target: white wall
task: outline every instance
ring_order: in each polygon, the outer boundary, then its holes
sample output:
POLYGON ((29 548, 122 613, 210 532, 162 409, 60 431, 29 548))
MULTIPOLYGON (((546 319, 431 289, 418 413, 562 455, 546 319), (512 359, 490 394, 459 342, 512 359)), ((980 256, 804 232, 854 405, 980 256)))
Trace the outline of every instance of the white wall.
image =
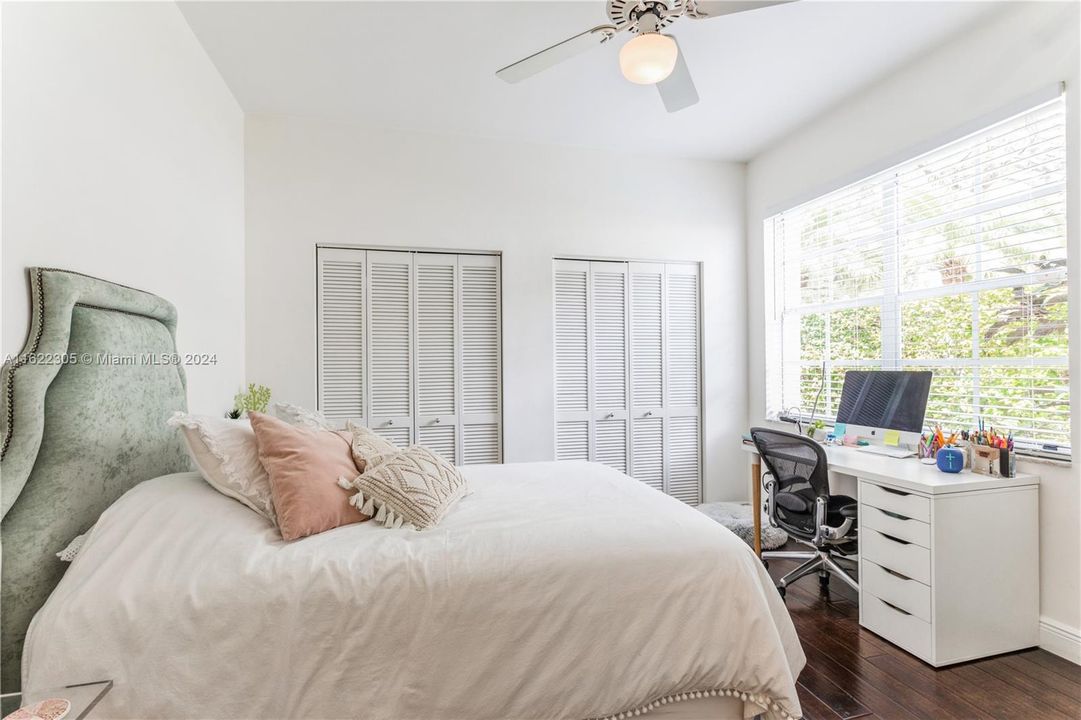
MULTIPOLYGON (((1068 85, 1069 260, 1070 298, 1072 447, 1081 448, 1081 239, 1081 173, 1081 56, 1078 49, 1078 4, 1033 4, 1005 7, 990 20, 847 101, 748 163, 747 177, 749 353, 750 378, 749 421, 759 421, 764 417, 764 333, 762 221, 772 212, 831 189, 898 160, 908 150, 948 134, 1061 80, 1068 85)), ((1056 635, 1056 627, 1076 638, 1081 619, 1081 460, 1070 467, 1023 463, 1022 470, 1041 474, 1041 598, 1044 646, 1063 652, 1077 652, 1080 647, 1056 635)))
POLYGON ((742 497, 746 478, 733 467, 739 461, 738 438, 746 412, 742 165, 642 157, 581 150, 380 131, 292 118, 250 116, 247 125, 247 364, 249 379, 269 385, 277 398, 314 407, 316 397, 315 244, 335 243, 374 246, 502 251, 503 276, 504 370, 504 452, 506 462, 553 459, 554 451, 552 260, 556 255, 703 261, 705 383, 704 387, 707 494, 711 497, 742 497))
POLYGON ((46 266, 70 269, 151 291, 176 303, 179 315, 178 342, 181 352, 217 353, 217 366, 187 368, 190 408, 217 414, 228 408, 244 376, 243 113, 176 6, 171 3, 6 3, 2 5, 3 135, 2 353, 19 352, 28 326, 26 266, 46 266))

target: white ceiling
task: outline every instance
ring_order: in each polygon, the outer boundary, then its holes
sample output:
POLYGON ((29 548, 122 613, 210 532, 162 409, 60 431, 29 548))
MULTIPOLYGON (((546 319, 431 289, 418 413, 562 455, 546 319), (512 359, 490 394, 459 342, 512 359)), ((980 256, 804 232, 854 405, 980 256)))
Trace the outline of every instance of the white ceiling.
POLYGON ((580 2, 182 2, 181 10, 246 112, 314 116, 386 128, 744 161, 847 96, 951 37, 1001 4, 980 2, 820 2, 811 0, 703 21, 682 18, 669 29, 679 40, 701 96, 700 104, 675 114, 666 113, 653 87, 635 86, 621 78, 616 58, 622 39, 597 48, 514 86, 497 79, 493 71, 522 57, 606 21, 604 0, 580 2))

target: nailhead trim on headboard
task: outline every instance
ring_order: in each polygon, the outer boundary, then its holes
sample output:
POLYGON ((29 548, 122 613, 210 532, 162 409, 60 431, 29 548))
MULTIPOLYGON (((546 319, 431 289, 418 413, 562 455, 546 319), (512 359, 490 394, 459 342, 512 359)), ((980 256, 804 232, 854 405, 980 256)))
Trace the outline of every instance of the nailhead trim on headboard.
MULTIPOLYGON (((6 426, 2 446, 0 446, 0 461, 6 456, 13 435, 14 417, 14 374, 17 369, 26 364, 28 356, 36 353, 44 330, 44 293, 42 287, 42 275, 44 271, 70 274, 97 280, 103 280, 88 274, 56 268, 36 268, 32 280, 37 302, 35 309, 37 317, 36 330, 28 351, 17 356, 9 365, 4 380, 4 390, 6 397, 6 426)), ((146 294, 151 294, 144 290, 117 283, 112 284, 146 294)), ((104 310, 112 309, 81 303, 75 303, 81 306, 104 310)), ((140 314, 119 310, 113 311, 134 315, 140 314)))
POLYGON ((39 272, 43 271, 68 274, 106 282, 110 284, 139 292, 145 294, 154 296, 153 294, 142 289, 108 280, 84 273, 58 268, 38 268, 39 272))
POLYGON ((5 377, 6 413, 6 424, 2 447, 0 447, 0 461, 6 456, 13 432, 14 422, 14 374, 17 369, 26 363, 28 355, 36 353, 44 328, 44 295, 41 287, 42 269, 38 268, 32 279, 34 286, 37 303, 35 310, 37 316, 36 331, 27 353, 21 354, 14 359, 9 366, 5 377))

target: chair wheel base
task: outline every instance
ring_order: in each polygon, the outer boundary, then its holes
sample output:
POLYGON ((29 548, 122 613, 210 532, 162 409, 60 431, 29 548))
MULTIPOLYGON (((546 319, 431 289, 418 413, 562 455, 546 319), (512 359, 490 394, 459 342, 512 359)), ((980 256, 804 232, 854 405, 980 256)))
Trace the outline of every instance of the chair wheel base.
POLYGON ((819 574, 819 583, 821 588, 825 589, 829 589, 830 577, 830 573, 819 574))

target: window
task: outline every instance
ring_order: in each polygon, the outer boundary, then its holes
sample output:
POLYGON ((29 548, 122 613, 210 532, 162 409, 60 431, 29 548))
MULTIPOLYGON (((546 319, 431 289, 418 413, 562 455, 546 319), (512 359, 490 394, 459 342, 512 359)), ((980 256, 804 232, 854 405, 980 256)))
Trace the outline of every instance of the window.
POLYGON ((1060 456, 1069 454, 1069 392, 1067 323, 1065 135, 1063 100, 1059 98, 864 180, 766 219, 768 309, 767 414, 772 418, 795 406, 809 416, 822 386, 816 417, 834 418, 846 369, 930 369, 934 374, 926 421, 952 429, 974 428, 979 418, 999 429, 1012 431, 1021 449, 1060 456))

